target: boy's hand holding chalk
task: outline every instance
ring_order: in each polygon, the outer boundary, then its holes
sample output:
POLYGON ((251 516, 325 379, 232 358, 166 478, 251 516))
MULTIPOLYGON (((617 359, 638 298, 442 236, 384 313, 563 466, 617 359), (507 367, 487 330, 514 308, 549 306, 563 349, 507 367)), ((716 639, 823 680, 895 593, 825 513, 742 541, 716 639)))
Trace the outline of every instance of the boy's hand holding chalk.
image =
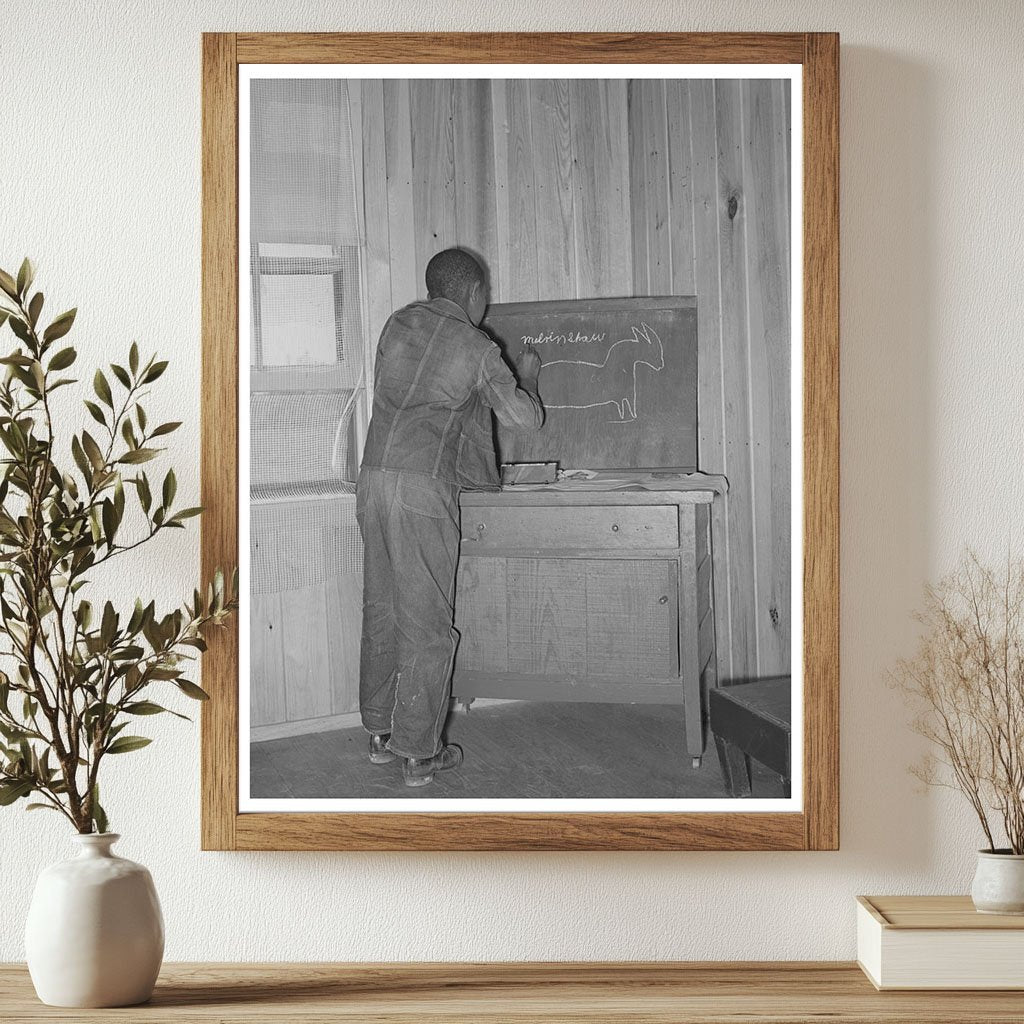
POLYGON ((526 381, 535 381, 539 374, 542 363, 538 354, 533 347, 526 346, 515 362, 521 380, 526 381))

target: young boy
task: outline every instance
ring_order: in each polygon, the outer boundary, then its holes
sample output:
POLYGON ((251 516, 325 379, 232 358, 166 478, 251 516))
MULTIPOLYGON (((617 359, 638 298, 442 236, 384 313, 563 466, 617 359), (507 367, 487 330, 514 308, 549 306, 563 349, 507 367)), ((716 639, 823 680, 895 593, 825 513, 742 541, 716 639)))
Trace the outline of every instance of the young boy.
POLYGON ((532 349, 518 362, 519 385, 496 345, 478 328, 488 304, 485 271, 471 254, 456 248, 436 253, 426 267, 427 302, 415 302, 393 313, 382 331, 376 355, 373 409, 357 487, 357 516, 364 545, 364 584, 360 674, 360 705, 363 725, 370 734, 369 760, 380 765, 401 755, 406 786, 427 786, 437 772, 456 768, 463 759, 459 746, 441 743, 458 635, 453 627, 455 578, 460 538, 458 497, 461 488, 497 490, 499 485, 491 419, 492 410, 503 425, 534 430, 543 424, 543 411, 536 389, 541 360, 532 349))

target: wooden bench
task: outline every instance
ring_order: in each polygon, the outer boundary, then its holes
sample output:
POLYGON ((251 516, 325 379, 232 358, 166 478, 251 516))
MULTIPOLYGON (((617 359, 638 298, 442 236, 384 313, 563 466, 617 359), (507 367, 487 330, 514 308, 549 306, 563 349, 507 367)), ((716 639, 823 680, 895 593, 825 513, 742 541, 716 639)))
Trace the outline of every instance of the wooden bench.
POLYGON ((733 798, 751 796, 750 758, 754 759, 782 777, 786 796, 790 795, 791 680, 788 675, 714 689, 709 692, 709 725, 714 738, 728 795, 733 798))

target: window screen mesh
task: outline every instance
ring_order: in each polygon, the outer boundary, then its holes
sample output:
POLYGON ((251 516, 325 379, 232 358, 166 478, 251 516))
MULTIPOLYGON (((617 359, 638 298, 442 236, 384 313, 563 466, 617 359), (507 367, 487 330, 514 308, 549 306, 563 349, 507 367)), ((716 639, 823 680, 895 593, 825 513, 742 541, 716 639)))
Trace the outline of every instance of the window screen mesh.
POLYGON ((355 517, 353 413, 364 385, 360 253, 352 137, 346 81, 324 79, 264 79, 251 82, 251 280, 252 284, 250 442, 252 590, 257 593, 280 592, 322 584, 338 574, 361 571, 362 553, 355 517))

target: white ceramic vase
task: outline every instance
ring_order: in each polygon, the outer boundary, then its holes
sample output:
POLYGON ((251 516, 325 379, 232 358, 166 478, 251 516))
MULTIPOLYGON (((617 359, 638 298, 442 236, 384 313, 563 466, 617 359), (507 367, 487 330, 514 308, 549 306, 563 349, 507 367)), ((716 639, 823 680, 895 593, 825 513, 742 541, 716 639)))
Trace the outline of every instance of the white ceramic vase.
POLYGON ((38 878, 26 924, 26 959, 39 1000, 48 1005, 70 1007, 113 1007, 139 1004, 151 996, 161 965, 164 945, 163 918, 151 875, 145 867, 112 854, 111 847, 120 837, 114 833, 73 836, 81 848, 79 855, 44 869, 38 878))
POLYGON ((1024 915, 1024 855, 1016 855, 1008 851, 979 851, 977 868, 971 891, 972 898, 976 909, 982 913, 1024 915))

